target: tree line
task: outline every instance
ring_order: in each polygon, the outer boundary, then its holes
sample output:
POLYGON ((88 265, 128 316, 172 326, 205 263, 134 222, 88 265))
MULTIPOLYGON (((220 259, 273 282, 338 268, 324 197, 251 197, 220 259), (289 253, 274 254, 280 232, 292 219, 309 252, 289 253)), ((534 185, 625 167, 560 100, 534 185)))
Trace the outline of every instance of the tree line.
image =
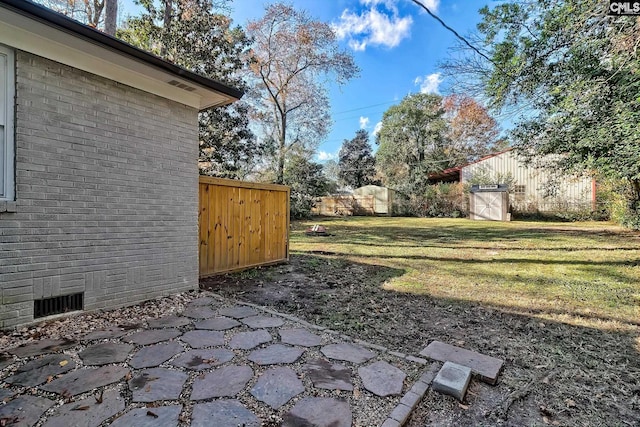
POLYGON ((203 111, 200 115, 200 164, 202 173, 238 179, 248 178, 291 185, 301 212, 305 212, 316 195, 340 187, 382 183, 409 195, 423 192, 429 174, 469 161, 506 144, 489 112, 511 112, 517 124, 507 139, 525 159, 549 155, 557 160, 557 170, 592 174, 611 189, 608 196, 617 207, 620 222, 640 229, 640 73, 640 20, 635 17, 609 15, 606 2, 596 0, 508 1, 481 9, 481 20, 474 35, 462 39, 441 69, 465 95, 411 94, 385 112, 375 140, 375 156, 366 131, 357 131, 354 138, 344 142, 337 162, 323 166, 309 160, 330 129, 328 81, 343 83, 357 76, 359 69, 350 53, 340 48, 332 27, 283 2, 266 6, 263 16, 243 28, 233 24, 230 15, 231 0, 140 0, 141 14, 125 18, 115 30, 117 0, 41 0, 49 6, 186 68, 246 91, 244 99, 226 107, 203 111), (482 99, 489 111, 475 100, 482 99))

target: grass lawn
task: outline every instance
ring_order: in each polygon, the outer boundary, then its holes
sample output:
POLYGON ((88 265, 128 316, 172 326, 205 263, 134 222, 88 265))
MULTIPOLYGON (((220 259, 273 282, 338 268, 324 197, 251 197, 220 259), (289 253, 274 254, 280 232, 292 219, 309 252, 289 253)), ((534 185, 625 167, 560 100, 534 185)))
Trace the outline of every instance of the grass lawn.
POLYGON ((512 310, 538 313, 540 317, 562 317, 571 322, 598 324, 611 321, 640 324, 640 235, 605 223, 490 222, 449 219, 351 217, 351 218, 321 221, 334 236, 309 238, 302 231, 316 222, 296 222, 291 237, 291 252, 295 254, 322 253, 367 264, 381 265, 405 271, 400 275, 389 279, 383 286, 388 290, 437 297, 461 302, 468 301, 512 310))
POLYGON ((355 217, 292 222, 290 245, 291 260, 288 265, 267 267, 205 280, 201 285, 227 296, 255 302, 394 350, 415 355, 432 340, 440 340, 506 360, 496 387, 473 381, 463 406, 451 398, 430 391, 409 420, 408 427, 441 426, 640 426, 640 235, 606 223, 485 222, 462 219, 443 219, 355 217), (331 237, 310 237, 303 232, 317 222, 327 227, 331 237))

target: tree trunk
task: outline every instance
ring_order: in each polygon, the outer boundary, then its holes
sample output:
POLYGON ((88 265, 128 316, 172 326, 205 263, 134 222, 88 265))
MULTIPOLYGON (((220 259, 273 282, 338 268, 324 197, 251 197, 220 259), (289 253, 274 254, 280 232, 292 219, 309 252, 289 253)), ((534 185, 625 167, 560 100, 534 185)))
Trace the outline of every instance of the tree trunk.
MULTIPOLYGON (((173 6, 173 0, 164 0, 165 6, 163 18, 163 22, 164 34, 168 34, 170 29, 172 16, 173 6)), ((166 57, 167 51, 166 43, 162 43, 160 53, 160 57, 166 57)))
POLYGON ((281 127, 279 139, 278 162, 276 180, 276 184, 284 184, 284 170, 286 150, 286 131, 287 119, 284 113, 281 117, 281 127))
POLYGON ((104 32, 114 37, 116 32, 117 26, 117 22, 118 0, 105 0, 105 26, 104 32))

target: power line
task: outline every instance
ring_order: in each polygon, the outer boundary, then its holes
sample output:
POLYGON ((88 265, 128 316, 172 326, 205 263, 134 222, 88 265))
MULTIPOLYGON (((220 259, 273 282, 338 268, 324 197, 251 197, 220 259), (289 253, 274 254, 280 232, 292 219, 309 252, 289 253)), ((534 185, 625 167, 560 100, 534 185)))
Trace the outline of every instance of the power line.
POLYGON ((436 15, 426 6, 418 0, 411 0, 412 2, 421 7, 433 18, 439 22, 443 27, 452 33, 460 40, 465 44, 471 49, 491 63, 497 68, 502 71, 500 66, 496 63, 488 56, 479 49, 472 45, 466 38, 462 36, 454 29, 446 24, 441 18, 436 15))
POLYGON ((376 104, 372 104, 367 106, 355 108, 354 109, 346 110, 334 113, 333 112, 334 115, 339 114, 347 113, 361 110, 370 108, 389 104, 394 103, 399 101, 395 100, 391 100, 393 101, 389 101, 376 104))

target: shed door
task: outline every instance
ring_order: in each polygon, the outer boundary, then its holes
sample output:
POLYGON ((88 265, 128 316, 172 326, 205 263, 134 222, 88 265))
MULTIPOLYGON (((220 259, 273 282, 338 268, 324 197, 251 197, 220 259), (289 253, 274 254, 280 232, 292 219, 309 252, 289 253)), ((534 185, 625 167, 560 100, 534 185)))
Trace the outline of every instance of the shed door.
POLYGON ((487 220, 492 220, 499 221, 503 220, 502 215, 502 192, 479 192, 475 194, 476 198, 475 203, 476 219, 487 220))

